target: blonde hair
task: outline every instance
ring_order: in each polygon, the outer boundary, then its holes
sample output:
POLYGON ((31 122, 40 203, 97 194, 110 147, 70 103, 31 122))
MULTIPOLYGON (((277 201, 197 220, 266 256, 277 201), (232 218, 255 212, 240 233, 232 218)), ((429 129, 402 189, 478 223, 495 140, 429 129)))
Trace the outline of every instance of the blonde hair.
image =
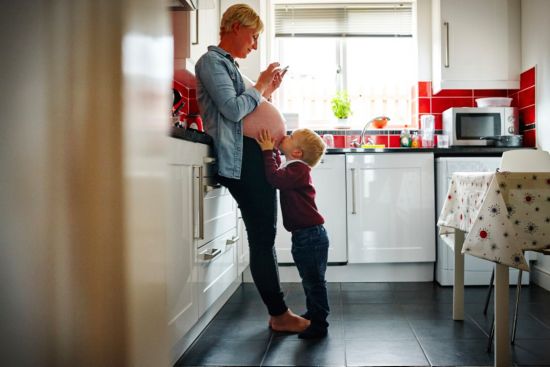
POLYGON ((229 7, 224 13, 221 20, 220 25, 220 37, 225 33, 230 32, 233 25, 236 21, 240 24, 245 27, 254 29, 255 31, 262 32, 264 27, 264 25, 258 14, 257 14, 253 8, 246 4, 236 4, 229 7))
POLYGON ((325 152, 326 147, 325 143, 320 136, 310 129, 303 128, 301 129, 297 129, 292 132, 293 139, 296 143, 298 149, 301 149, 303 154, 302 159, 305 162, 311 167, 316 166, 322 157, 325 152))

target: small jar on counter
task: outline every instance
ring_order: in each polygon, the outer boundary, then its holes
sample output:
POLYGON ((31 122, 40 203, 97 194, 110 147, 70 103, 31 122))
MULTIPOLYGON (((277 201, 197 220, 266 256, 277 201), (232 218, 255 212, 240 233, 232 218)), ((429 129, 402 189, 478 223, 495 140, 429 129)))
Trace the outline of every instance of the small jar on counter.
POLYGON ((414 148, 419 148, 421 144, 421 139, 417 132, 414 132, 411 139, 411 147, 414 148))

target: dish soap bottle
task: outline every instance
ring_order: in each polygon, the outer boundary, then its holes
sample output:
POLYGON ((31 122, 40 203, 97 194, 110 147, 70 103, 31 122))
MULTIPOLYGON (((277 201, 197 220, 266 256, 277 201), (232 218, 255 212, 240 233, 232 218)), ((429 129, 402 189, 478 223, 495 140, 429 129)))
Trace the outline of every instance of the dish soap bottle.
POLYGON ((402 130, 400 136, 400 146, 403 147, 410 147, 411 145, 411 138, 410 134, 408 130, 402 130))
POLYGON ((420 137, 417 132, 414 132, 411 139, 411 147, 414 148, 419 148, 420 146, 420 137))

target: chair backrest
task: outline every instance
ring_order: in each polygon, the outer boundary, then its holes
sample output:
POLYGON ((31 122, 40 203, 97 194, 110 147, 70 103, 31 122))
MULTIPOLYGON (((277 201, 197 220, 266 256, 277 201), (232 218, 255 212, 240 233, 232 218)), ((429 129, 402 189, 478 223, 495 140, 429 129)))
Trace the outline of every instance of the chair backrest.
POLYGON ((510 150, 503 153, 500 164, 500 171, 521 172, 550 172, 550 153, 543 150, 527 149, 519 149, 515 150, 510 150))

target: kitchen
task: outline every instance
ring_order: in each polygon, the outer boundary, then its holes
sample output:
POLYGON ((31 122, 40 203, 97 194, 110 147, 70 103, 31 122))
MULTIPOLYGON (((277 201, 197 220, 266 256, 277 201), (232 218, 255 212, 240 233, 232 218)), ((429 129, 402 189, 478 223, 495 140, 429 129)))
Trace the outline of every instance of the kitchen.
MULTIPOLYGON (((167 91, 172 77, 171 53, 165 51, 172 41, 169 18, 164 7, 144 1, 111 2, 59 1, 54 4, 39 1, 34 4, 24 3, 5 4, 2 15, 2 46, 14 57, 2 58, 1 65, 5 72, 2 105, 2 134, 2 166, 6 173, 2 193, 2 280, 6 280, 2 301, 3 350, 8 365, 167 365, 171 363, 167 350, 170 343, 166 326, 167 312, 161 300, 165 299, 166 249, 168 215, 165 201, 169 178, 165 172, 166 142, 166 103, 171 97, 167 91)), ((521 0, 521 74, 536 68, 536 129, 523 138, 544 150, 550 150, 548 72, 549 55, 548 26, 543 15, 550 11, 545 0, 521 0)), ((433 82, 431 52, 418 52, 418 86, 433 82)), ((539 256, 530 281, 548 290, 549 259, 539 256)), ((440 97, 427 93, 419 97, 419 108, 428 104, 427 114, 440 113, 431 110, 440 97)), ((431 13, 418 11, 418 24, 431 24, 431 13)), ((419 43, 431 50, 429 33, 419 36, 419 43)), ((430 1, 417 1, 419 8, 431 9, 430 1)), ((394 141, 399 132, 382 136, 387 142, 394 141)))

